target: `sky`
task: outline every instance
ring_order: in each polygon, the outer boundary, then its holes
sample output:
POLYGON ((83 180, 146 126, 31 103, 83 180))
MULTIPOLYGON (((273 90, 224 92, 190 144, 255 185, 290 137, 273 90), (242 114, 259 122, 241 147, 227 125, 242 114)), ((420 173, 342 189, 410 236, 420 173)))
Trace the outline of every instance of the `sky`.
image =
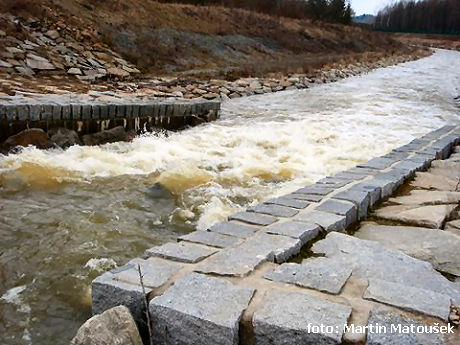
POLYGON ((354 11, 355 11, 356 15, 367 14, 375 14, 382 8, 389 3, 393 1, 390 0, 351 0, 351 4, 354 11))

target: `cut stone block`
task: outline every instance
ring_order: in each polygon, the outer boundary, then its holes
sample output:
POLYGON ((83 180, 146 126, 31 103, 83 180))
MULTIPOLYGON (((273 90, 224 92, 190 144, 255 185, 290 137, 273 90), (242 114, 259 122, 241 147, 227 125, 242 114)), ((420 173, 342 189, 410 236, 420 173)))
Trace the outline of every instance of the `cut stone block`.
POLYGON ((319 195, 323 196, 327 195, 335 190, 335 188, 322 184, 315 184, 297 190, 297 191, 294 192, 297 194, 308 194, 319 195))
POLYGON ((152 343, 156 345, 210 344, 223 345, 238 345, 239 322, 243 312, 248 305, 254 293, 254 288, 236 286, 225 280, 193 273, 186 276, 177 282, 161 296, 153 298, 150 303, 149 309, 153 327, 152 343))
POLYGON ((434 174, 430 172, 417 172, 415 181, 411 182, 411 186, 426 189, 432 189, 448 191, 460 191, 460 187, 458 183, 458 179, 434 174))
POLYGON ((143 303, 145 296, 143 293, 139 278, 138 265, 140 265, 146 295, 154 289, 158 288, 165 284, 175 274, 184 266, 158 258, 148 259, 149 260, 135 259, 131 260, 125 265, 108 272, 94 279, 92 283, 92 310, 93 314, 99 314, 111 308, 119 305, 123 305, 129 308, 135 320, 142 320, 144 317, 143 311, 144 311, 143 303))
POLYGON ((370 197, 369 192, 365 191, 348 190, 348 191, 341 192, 333 196, 334 199, 344 200, 353 202, 358 208, 358 219, 361 220, 367 217, 370 204, 370 197))
POLYGON ((416 287, 409 287, 402 284, 376 279, 370 279, 368 287, 364 293, 363 298, 369 299, 386 304, 395 306, 400 308, 422 313, 431 316, 437 317, 447 322, 448 320, 450 312, 451 300, 449 296, 428 290, 424 290, 416 287))
MULTIPOLYGON (((387 178, 380 178, 374 177, 373 179, 363 182, 366 186, 372 186, 370 187, 380 188, 381 193, 380 195, 380 199, 384 199, 394 194, 398 187, 397 182, 396 184, 394 180, 387 178)), ((373 193, 371 191, 371 195, 370 206, 373 206, 377 201, 376 199, 372 200, 373 199, 372 195, 373 193)))
POLYGON ((325 232, 338 231, 344 231, 347 225, 346 216, 337 215, 332 213, 325 212, 314 210, 308 210, 310 211, 300 212, 296 219, 296 220, 300 221, 304 221, 317 224, 323 228, 325 232))
POLYGON ((253 271, 257 266, 264 262, 273 261, 280 263, 284 262, 293 256, 299 253, 301 248, 301 240, 285 236, 273 235, 264 233, 260 233, 253 236, 239 246, 224 249, 198 265, 196 269, 197 272, 227 276, 237 276, 242 277, 247 275, 253 271))
POLYGON ((416 171, 418 171, 422 170, 425 165, 425 163, 415 162, 407 160, 406 161, 402 161, 395 164, 392 168, 394 170, 398 170, 402 171, 405 175, 407 177, 413 177, 416 171))
POLYGON ((287 198, 291 198, 297 200, 302 200, 312 202, 318 202, 322 200, 324 196, 312 194, 300 194, 292 193, 285 196, 287 198))
POLYGON ((224 235, 216 232, 206 231, 195 231, 191 233, 180 237, 179 236, 179 240, 196 243, 200 244, 207 245, 219 248, 224 248, 238 245, 242 243, 242 240, 236 237, 232 236, 224 235))
POLYGON ((256 227, 233 222, 220 222, 210 227, 209 230, 210 231, 222 234, 227 235, 233 236, 241 238, 246 238, 250 236, 260 229, 256 227))
POLYGON ((287 236, 300 239, 302 246, 316 237, 320 233, 320 228, 317 224, 311 223, 291 221, 287 221, 289 222, 276 223, 270 226, 265 230, 267 233, 287 236))
POLYGON ((346 227, 356 222, 357 222, 357 207, 351 202, 339 200, 330 199, 323 202, 315 208, 317 210, 336 214, 341 215, 346 217, 346 227))
POLYGON ((395 197, 389 199, 390 202, 402 205, 432 205, 449 204, 453 204, 460 203, 460 192, 440 191, 418 190, 412 190, 408 195, 395 197))
POLYGON ((310 203, 311 202, 300 200, 298 200, 286 197, 281 197, 277 198, 271 199, 263 203, 268 204, 272 204, 284 206, 293 208, 298 209, 303 209, 307 207, 310 203))
POLYGON ((432 291, 450 296, 457 304, 460 303, 460 295, 452 283, 439 273, 427 262, 413 258, 399 251, 388 248, 377 242, 365 240, 335 232, 327 234, 326 239, 316 242, 312 248, 313 253, 323 254, 328 258, 339 261, 343 265, 352 268, 354 278, 365 280, 373 278, 397 283, 432 291))
POLYGON ((394 226, 387 226, 370 223, 363 226, 355 234, 355 236, 362 239, 376 241, 389 248, 399 250, 417 259, 430 262, 435 269, 452 274, 456 276, 460 276, 460 257, 459 253, 460 243, 460 237, 443 230, 438 230, 416 227, 394 226))
POLYGON ((374 158, 365 163, 358 164, 357 167, 365 168, 374 169, 380 170, 388 168, 389 166, 395 162, 393 159, 378 157, 379 158, 374 158))
POLYGON ((161 246, 157 246, 149 249, 145 252, 147 256, 154 257, 160 257, 171 260, 176 261, 188 263, 194 263, 198 262, 211 255, 217 252, 217 249, 190 243, 181 242, 177 243, 167 243, 161 246))
POLYGON ((298 210, 289 207, 272 204, 259 204, 252 208, 247 211, 263 214, 265 214, 276 217, 283 217, 287 218, 295 216, 298 212, 298 210))
POLYGON ((257 213, 251 212, 238 212, 228 217, 229 220, 235 220, 247 223, 249 224, 260 225, 264 226, 269 225, 277 221, 278 219, 274 217, 269 215, 265 215, 257 213))
POLYGON ((276 290, 267 292, 253 316, 253 324, 256 344, 265 345, 304 344, 326 344, 330 345, 342 343, 343 329, 351 313, 351 307, 332 302, 304 293, 277 291, 276 290))
POLYGON ((441 228, 444 222, 449 216, 454 209, 456 205, 439 205, 429 206, 407 205, 397 205, 395 206, 386 206, 375 211, 375 216, 382 219, 399 222, 411 225, 421 226, 431 228, 441 228))
POLYGON ((350 178, 349 178, 327 177, 317 181, 317 184, 325 184, 335 188, 339 188, 344 186, 348 184, 354 180, 350 178))
POLYGON ((441 345, 445 344, 444 337, 442 334, 429 333, 425 332, 418 333, 410 332, 403 332, 402 330, 414 328, 415 329, 419 326, 426 327, 427 325, 409 318, 395 311, 389 311, 381 309, 372 309, 368 324, 369 327, 374 327, 374 331, 378 325, 380 328, 386 332, 380 331, 368 332, 367 345, 387 345, 391 344, 400 345, 441 345))
POLYGON ((382 199, 382 183, 376 183, 376 180, 372 180, 370 183, 364 182, 359 183, 354 185, 349 189, 369 193, 370 200, 369 202, 369 206, 371 207, 373 206, 382 199))
POLYGON ((288 283, 333 294, 339 294, 352 272, 352 268, 339 264, 335 261, 324 258, 310 258, 303 261, 302 264, 290 263, 283 264, 276 269, 267 273, 264 277, 269 280, 288 283))

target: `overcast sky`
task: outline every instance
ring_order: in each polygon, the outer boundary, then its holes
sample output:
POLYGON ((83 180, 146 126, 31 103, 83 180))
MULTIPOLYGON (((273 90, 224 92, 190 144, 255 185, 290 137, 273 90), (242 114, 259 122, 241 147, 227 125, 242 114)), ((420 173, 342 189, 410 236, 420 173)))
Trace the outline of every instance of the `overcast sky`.
POLYGON ((357 16, 358 15, 365 14, 375 14, 388 3, 393 2, 390 0, 351 0, 351 4, 357 16))

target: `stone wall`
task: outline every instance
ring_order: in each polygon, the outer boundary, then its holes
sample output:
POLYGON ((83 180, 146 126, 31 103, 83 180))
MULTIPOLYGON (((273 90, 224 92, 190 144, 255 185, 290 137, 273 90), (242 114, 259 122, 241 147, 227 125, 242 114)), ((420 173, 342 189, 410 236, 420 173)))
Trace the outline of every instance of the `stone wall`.
MULTIPOLYGON (((108 272, 95 279, 92 284, 92 306, 94 315, 118 305, 124 305, 130 309, 141 331, 146 332, 144 298, 151 300, 148 307, 153 329, 152 344, 320 344, 365 343, 367 334, 344 329, 344 325, 366 326, 370 324, 411 326, 448 325, 450 308, 460 307, 459 286, 434 270, 431 264, 371 241, 367 241, 345 234, 360 221, 366 219, 374 207, 393 194, 418 171, 426 170, 434 160, 449 158, 454 146, 460 144, 460 126, 445 126, 394 150, 389 153, 283 196, 269 200, 247 210, 229 216, 227 221, 213 225, 206 231, 196 231, 181 237, 178 242, 150 248, 143 258, 136 258, 121 267, 108 272), (300 264, 298 254, 312 245, 313 254, 300 264), (144 288, 139 281, 139 268, 142 273, 144 288)), ((412 343, 455 344, 455 339, 435 334, 412 335, 396 333, 392 335, 368 333, 367 344, 412 343)))
POLYGON ((178 129, 187 125, 192 125, 214 120, 219 117, 220 107, 220 101, 194 100, 183 100, 159 101, 130 99, 125 98, 115 102, 94 101, 90 99, 81 99, 74 95, 59 96, 55 95, 44 95, 40 97, 27 98, 17 97, 3 97, 0 106, 0 142, 13 135, 27 128, 41 128, 45 130, 55 127, 62 127, 74 130, 80 135, 97 132, 105 129, 109 129, 120 125, 129 130, 138 131, 155 127, 169 129, 178 129))

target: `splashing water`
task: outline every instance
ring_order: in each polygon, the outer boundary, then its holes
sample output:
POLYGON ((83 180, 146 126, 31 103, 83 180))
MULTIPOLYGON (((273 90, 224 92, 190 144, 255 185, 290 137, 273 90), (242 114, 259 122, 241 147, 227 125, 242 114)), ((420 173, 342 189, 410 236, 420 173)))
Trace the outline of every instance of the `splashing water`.
POLYGON ((128 143, 117 143, 94 147, 72 147, 66 150, 41 151, 29 146, 16 155, 0 156, 0 296, 15 286, 28 285, 21 297, 31 308, 31 318, 27 326, 20 323, 24 317, 15 304, 0 300, 0 334, 4 334, 5 344, 25 344, 21 337, 27 329, 33 344, 66 344, 79 326, 90 314, 90 281, 101 272, 99 268, 119 265, 140 254, 148 247, 169 241, 196 228, 204 229, 215 222, 225 219, 227 215, 272 196, 283 194, 388 151, 447 123, 460 122, 454 98, 460 94, 460 52, 437 51, 433 56, 416 61, 374 71, 370 74, 304 90, 282 92, 232 100, 223 104, 222 120, 165 136, 143 135, 128 143), (161 195, 152 194, 150 188, 159 181, 169 192, 161 195), (13 322, 19 326, 9 327, 13 322))

